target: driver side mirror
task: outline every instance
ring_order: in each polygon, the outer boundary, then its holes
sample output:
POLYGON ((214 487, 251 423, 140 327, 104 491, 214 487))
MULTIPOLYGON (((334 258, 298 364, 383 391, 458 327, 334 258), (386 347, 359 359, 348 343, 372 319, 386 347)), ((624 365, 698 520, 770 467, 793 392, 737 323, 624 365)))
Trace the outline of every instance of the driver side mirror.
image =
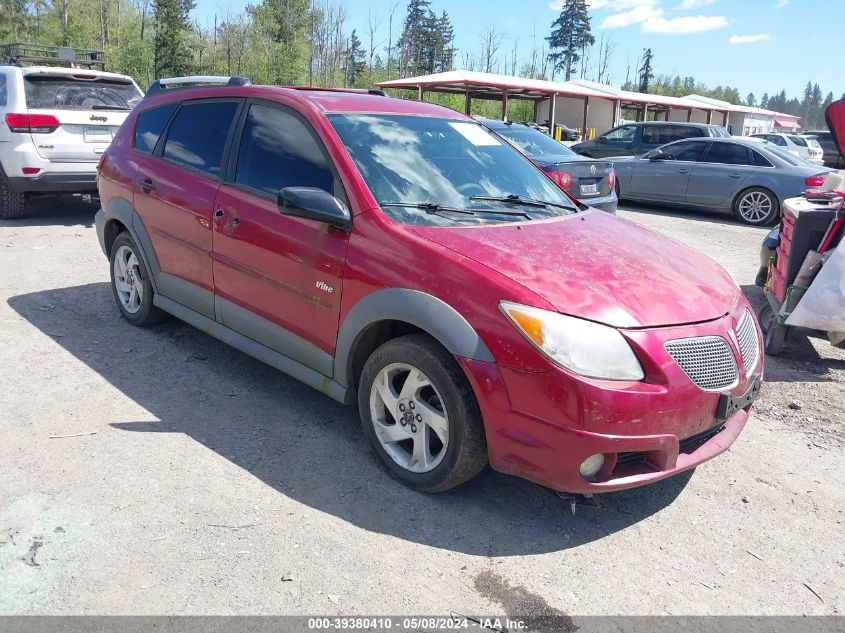
POLYGON ((670 155, 666 154, 661 150, 655 150, 647 156, 649 160, 654 161, 658 161, 671 159, 670 155))
POLYGON ((602 135, 597 138, 597 142, 600 144, 604 144, 608 143, 608 138, 604 135, 602 135))
POLYGON ((322 189, 310 187, 285 187, 278 192, 277 200, 279 212, 285 215, 317 221, 347 231, 351 230, 351 213, 345 204, 334 196, 322 189))

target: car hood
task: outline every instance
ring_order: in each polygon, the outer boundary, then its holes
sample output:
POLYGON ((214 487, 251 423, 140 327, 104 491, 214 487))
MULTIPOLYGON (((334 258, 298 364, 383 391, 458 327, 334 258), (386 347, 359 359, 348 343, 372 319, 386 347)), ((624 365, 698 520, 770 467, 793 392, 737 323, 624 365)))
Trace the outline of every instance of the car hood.
POLYGON ((843 151, 843 145, 845 145, 845 98, 831 104, 826 111, 826 120, 834 142, 840 154, 845 154, 843 151))
POLYGON ((711 259, 671 239, 627 221, 595 210, 553 220, 468 227, 413 227, 417 234, 476 261, 516 281, 543 298, 559 312, 622 328, 645 328, 707 321, 722 317, 731 309, 739 291, 731 277, 711 259))

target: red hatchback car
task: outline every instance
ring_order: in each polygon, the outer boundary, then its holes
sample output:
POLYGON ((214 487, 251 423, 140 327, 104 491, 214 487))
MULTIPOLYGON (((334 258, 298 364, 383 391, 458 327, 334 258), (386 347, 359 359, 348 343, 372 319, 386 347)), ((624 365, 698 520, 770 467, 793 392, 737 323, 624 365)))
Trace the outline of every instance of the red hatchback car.
POLYGON ((447 490, 473 477, 486 465, 561 491, 602 493, 652 482, 690 468, 727 450, 744 427, 762 380, 761 336, 751 309, 733 279, 712 260, 671 240, 616 217, 573 203, 533 163, 471 119, 443 107, 360 92, 243 85, 179 88, 162 80, 130 115, 100 163, 99 180, 102 208, 95 217, 98 237, 111 265, 113 291, 119 309, 130 324, 149 325, 171 314, 346 404, 357 403, 366 436, 391 473, 410 487, 430 492, 447 490))

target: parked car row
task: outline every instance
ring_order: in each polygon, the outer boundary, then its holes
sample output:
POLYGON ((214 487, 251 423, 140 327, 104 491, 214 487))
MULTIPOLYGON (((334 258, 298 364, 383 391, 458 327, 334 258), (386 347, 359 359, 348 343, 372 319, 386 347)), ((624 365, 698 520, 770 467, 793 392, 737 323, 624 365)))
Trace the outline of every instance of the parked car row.
POLYGON ((814 139, 821 147, 823 151, 823 162, 826 166, 839 169, 845 168, 845 161, 838 148, 832 134, 829 130, 817 130, 815 131, 808 131, 802 135, 809 139, 814 139))

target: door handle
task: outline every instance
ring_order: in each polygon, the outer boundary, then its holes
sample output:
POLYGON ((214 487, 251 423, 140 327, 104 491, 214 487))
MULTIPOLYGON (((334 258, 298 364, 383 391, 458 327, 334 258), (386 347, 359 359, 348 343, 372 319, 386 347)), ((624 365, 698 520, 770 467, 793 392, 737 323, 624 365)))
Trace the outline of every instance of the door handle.
POLYGON ((677 173, 682 174, 686 174, 690 173, 690 169, 686 168, 681 168, 677 170, 677 173))
POLYGON ((148 193, 154 191, 156 188, 155 184, 153 183, 151 179, 146 179, 142 180, 138 180, 137 185, 143 190, 148 193))
POLYGON ((731 178, 737 179, 741 177, 742 175, 738 173, 733 173, 728 175, 731 178))

